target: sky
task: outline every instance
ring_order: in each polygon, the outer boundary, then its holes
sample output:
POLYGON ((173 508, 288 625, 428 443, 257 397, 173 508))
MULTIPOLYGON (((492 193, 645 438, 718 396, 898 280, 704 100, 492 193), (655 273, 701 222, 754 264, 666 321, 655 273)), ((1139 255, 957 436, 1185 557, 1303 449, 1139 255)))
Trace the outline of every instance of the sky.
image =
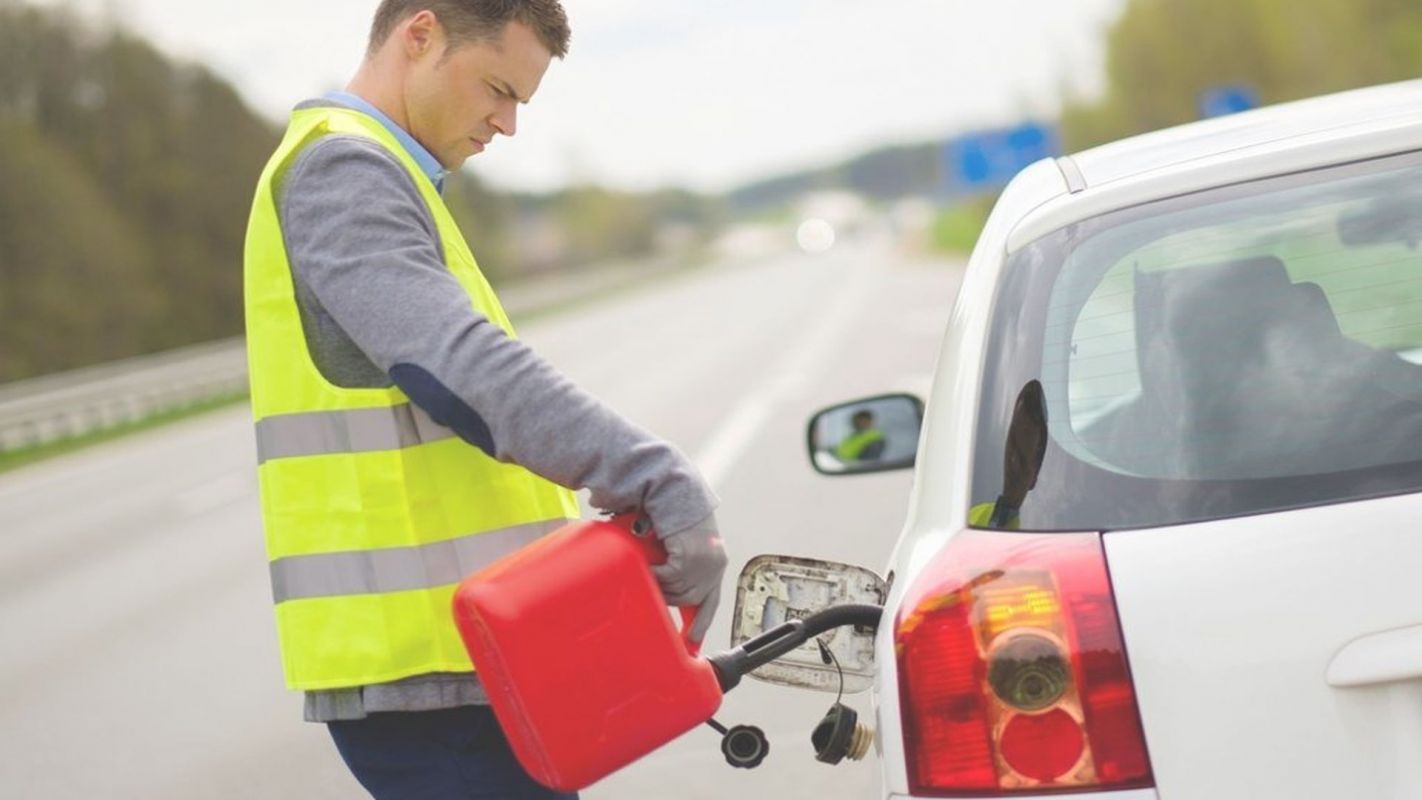
MULTIPOLYGON (((638 190, 671 185, 716 192, 777 174, 829 164, 876 147, 945 137, 955 132, 1054 116, 1065 93, 1091 96, 1101 91, 1103 34, 1125 0, 563 0, 574 32, 568 59, 553 64, 533 101, 521 110, 518 133, 470 160, 465 168, 500 187, 537 192, 585 182, 638 190)), ((64 5, 101 20, 116 20, 179 59, 202 62, 235 84, 256 111, 277 122, 300 100, 343 87, 360 61, 375 0, 248 0, 216 3, 187 0, 29 0, 40 5, 64 5)))

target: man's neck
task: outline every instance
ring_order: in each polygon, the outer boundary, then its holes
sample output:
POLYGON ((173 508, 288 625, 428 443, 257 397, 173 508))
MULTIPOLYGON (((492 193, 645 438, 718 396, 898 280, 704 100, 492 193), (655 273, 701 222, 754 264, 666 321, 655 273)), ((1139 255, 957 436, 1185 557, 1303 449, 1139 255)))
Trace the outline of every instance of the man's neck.
POLYGON ((390 78, 383 77, 367 61, 359 70, 346 87, 346 91, 363 99, 378 109, 404 130, 409 131, 409 120, 398 88, 390 78))

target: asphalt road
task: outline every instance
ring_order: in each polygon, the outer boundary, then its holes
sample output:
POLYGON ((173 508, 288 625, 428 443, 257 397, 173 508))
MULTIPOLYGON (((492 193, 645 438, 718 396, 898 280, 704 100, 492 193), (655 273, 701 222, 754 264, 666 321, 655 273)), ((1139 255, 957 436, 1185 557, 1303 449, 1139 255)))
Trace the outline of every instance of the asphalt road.
MULTIPOLYGON (((356 798, 365 796, 341 764, 322 727, 301 722, 301 698, 282 689, 256 498, 253 439, 248 409, 222 411, 0 477, 0 796, 20 798, 356 798)), ((805 423, 813 410, 830 403, 897 389, 924 394, 959 276, 957 263, 905 260, 884 244, 861 240, 817 256, 794 254, 739 267, 710 267, 528 326, 522 336, 555 364, 622 413, 680 445, 698 463, 723 498, 720 517, 732 563, 723 610, 712 628, 708 649, 727 643, 735 573, 754 554, 773 552, 851 562, 881 571, 902 522, 910 481, 908 472, 834 479, 814 475, 802 450, 805 423)), ((582 794, 590 800, 621 798, 870 798, 878 781, 876 760, 831 767, 814 762, 808 735, 833 696, 746 681, 726 698, 719 721, 763 727, 771 741, 771 757, 756 771, 733 770, 722 762, 717 734, 702 727, 582 794)), ((866 693, 847 701, 867 715, 871 707, 866 693)))

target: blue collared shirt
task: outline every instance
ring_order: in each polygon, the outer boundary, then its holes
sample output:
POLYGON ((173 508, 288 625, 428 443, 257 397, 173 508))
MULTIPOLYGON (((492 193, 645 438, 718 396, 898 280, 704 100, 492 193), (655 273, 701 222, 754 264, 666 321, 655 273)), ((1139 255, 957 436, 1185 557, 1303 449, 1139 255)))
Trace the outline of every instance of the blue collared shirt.
POLYGON ((402 145, 429 178, 438 191, 442 192, 445 179, 449 173, 430 152, 407 132, 372 104, 357 95, 347 92, 330 92, 323 98, 332 101, 366 114, 381 123, 402 145))

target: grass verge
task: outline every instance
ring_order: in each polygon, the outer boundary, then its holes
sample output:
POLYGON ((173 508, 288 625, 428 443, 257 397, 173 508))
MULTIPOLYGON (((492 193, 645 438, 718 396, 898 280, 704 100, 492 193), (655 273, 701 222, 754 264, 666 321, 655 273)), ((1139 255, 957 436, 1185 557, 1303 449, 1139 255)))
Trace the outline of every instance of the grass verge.
POLYGON ((931 245, 935 251, 947 254, 966 255, 971 253, 982 231, 993 204, 994 199, 973 199, 940 209, 934 219, 931 230, 931 245))

